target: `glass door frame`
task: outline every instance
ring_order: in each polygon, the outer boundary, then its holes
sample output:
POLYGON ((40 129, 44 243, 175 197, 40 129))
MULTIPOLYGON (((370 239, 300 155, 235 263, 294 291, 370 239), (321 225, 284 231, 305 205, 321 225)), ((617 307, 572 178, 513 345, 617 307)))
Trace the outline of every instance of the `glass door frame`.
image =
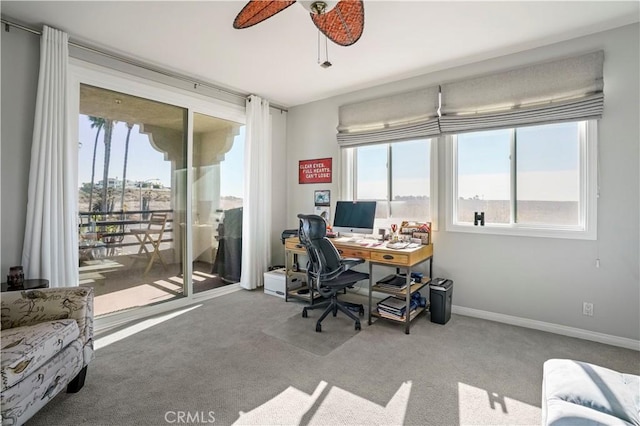
MULTIPOLYGON (((186 192, 184 196, 186 205, 185 218, 192 218, 193 147, 194 113, 202 114, 246 125, 245 105, 239 105, 189 91, 70 57, 68 69, 67 105, 68 121, 68 137, 75 141, 79 140, 78 130, 80 91, 80 84, 90 85, 184 108, 187 112, 187 137, 186 192)), ((137 308, 127 312, 108 314, 96 320, 96 330, 118 326, 127 322, 192 304, 196 301, 218 296, 239 289, 239 284, 232 284, 220 288, 197 293, 193 293, 193 279, 183 279, 183 298, 165 302, 156 305, 137 308)), ((192 277, 193 271, 192 259, 193 255, 192 243, 193 237, 192 220, 186 219, 186 235, 182 242, 183 248, 182 254, 183 277, 192 277)))

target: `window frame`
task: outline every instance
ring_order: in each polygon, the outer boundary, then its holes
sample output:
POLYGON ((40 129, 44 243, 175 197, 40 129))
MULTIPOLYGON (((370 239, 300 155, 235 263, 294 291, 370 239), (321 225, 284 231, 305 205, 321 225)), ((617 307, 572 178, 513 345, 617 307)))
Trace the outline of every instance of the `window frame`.
POLYGON ((446 187, 446 222, 445 226, 447 231, 483 234, 573 239, 597 240, 597 201, 599 194, 598 180, 597 125, 597 120, 586 120, 581 122, 579 144, 579 161, 580 191, 579 208, 580 224, 576 226, 548 225, 536 224, 521 224, 515 222, 515 195, 516 171, 514 166, 516 159, 514 155, 515 149, 514 137, 512 137, 510 147, 511 162, 510 175, 510 192, 511 216, 509 224, 486 224, 482 226, 476 226, 471 223, 458 222, 457 217, 458 198, 457 147, 457 135, 445 135, 446 151, 446 174, 448 183, 446 187))
MULTIPOLYGON (((424 221, 431 221, 433 231, 438 229, 438 165, 438 149, 439 137, 424 137, 410 140, 429 140, 430 169, 429 208, 430 219, 425 217, 424 221)), ((342 148, 342 161, 345 166, 342 171, 343 180, 342 183, 342 199, 351 200, 357 200, 357 158, 356 151, 358 146, 342 148)), ((387 168, 387 200, 374 200, 385 202, 386 206, 388 219, 384 219, 385 221, 404 220, 407 218, 400 218, 390 217, 391 199, 390 201, 392 184, 392 169, 389 165, 387 168)), ((387 146, 387 160, 389 164, 392 160, 391 158, 392 152, 391 146, 395 143, 408 142, 406 141, 390 141, 385 143, 387 146)))

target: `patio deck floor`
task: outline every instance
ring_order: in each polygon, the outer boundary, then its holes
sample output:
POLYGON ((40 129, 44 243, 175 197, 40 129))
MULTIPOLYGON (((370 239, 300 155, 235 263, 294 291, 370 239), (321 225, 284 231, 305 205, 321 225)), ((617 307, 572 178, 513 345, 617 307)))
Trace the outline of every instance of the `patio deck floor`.
MULTIPOLYGON (((155 262, 148 273, 144 274, 147 262, 143 255, 120 255, 91 260, 83 260, 80 269, 80 286, 94 287, 94 313, 96 317, 103 315, 156 304, 183 297, 183 279, 180 263, 168 264, 166 270, 160 262, 155 262)), ((230 284, 211 272, 212 267, 210 263, 196 261, 193 265, 193 272, 192 277, 194 294, 230 284)), ((163 258, 167 259, 172 258, 163 253, 163 258)))

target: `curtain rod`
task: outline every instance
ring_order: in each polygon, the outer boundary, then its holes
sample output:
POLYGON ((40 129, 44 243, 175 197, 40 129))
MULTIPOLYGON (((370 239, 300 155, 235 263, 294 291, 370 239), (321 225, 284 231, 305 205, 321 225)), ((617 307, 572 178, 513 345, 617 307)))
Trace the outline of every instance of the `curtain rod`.
MULTIPOLYGON (((247 99, 249 95, 227 89, 175 73, 151 66, 147 64, 92 47, 74 42, 69 39, 68 44, 71 46, 107 57, 113 59, 153 72, 172 78, 193 84, 195 89, 198 86, 202 86, 240 98, 247 99)), ((34 29, 8 20, 4 18, 0 18, 1 23, 5 25, 5 31, 9 33, 9 28, 13 27, 36 35, 41 36, 42 32, 34 29)), ((270 103, 270 106, 282 112, 289 112, 286 108, 270 103)))

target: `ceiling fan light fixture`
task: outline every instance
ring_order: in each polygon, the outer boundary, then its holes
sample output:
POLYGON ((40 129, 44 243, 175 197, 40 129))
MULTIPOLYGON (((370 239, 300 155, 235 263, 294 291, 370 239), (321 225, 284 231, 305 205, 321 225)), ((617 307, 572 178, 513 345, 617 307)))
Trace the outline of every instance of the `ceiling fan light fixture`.
POLYGON ((325 14, 334 8, 339 1, 317 0, 299 0, 303 7, 312 14, 317 15, 325 14))
MULTIPOLYGON (((363 33, 364 23, 364 9, 363 0, 341 0, 337 1, 323 0, 300 0, 301 5, 310 12, 310 17, 315 26, 330 40, 340 46, 349 46, 357 42, 363 33)), ((250 0, 238 14, 234 20, 233 27, 237 29, 248 28, 271 17, 294 4, 297 0, 250 0)))

